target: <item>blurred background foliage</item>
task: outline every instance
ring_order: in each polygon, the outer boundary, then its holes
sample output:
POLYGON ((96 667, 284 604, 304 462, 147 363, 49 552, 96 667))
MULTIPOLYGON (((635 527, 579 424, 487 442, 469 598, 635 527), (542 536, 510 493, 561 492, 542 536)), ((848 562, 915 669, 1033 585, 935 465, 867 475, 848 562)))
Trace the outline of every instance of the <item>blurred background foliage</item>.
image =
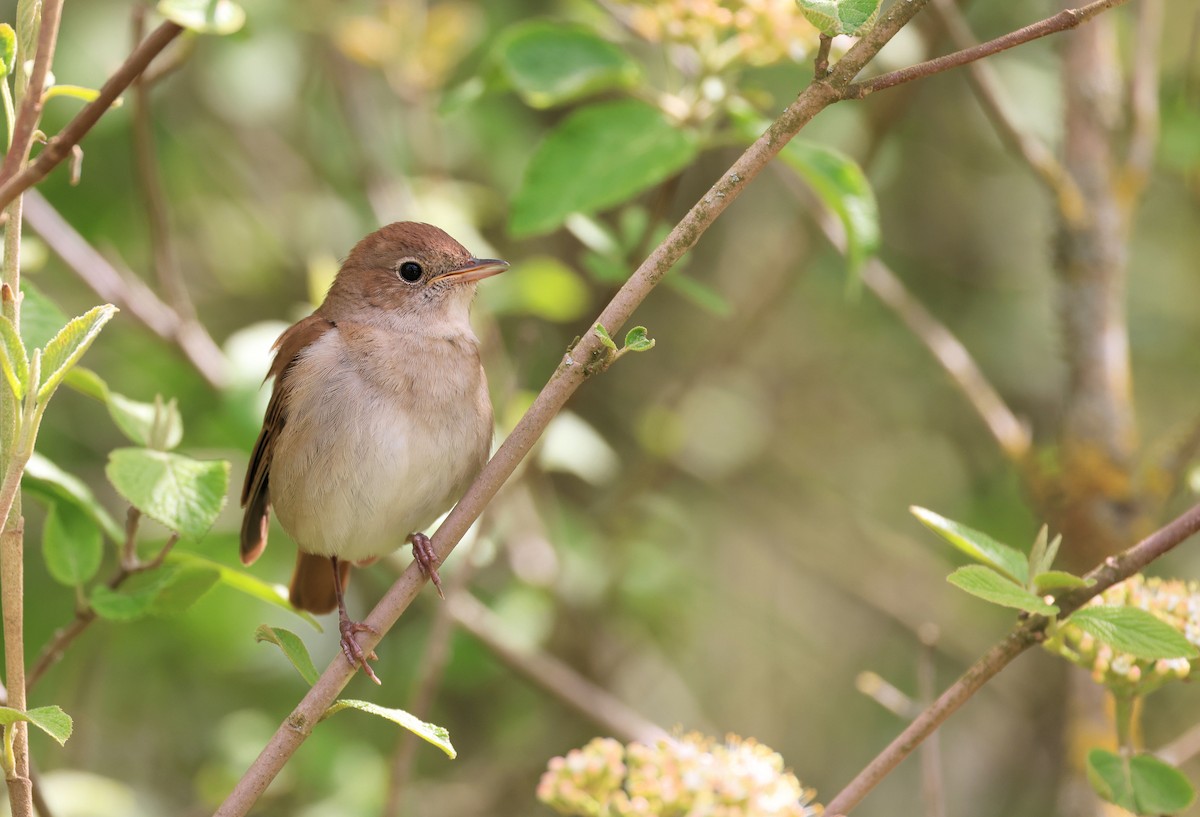
MULTIPOLYGON (((837 789, 900 729, 899 719, 854 689, 864 669, 915 695, 921 625, 937 624, 935 670, 944 685, 1003 631, 1009 619, 945 584, 956 557, 921 531, 906 509, 921 504, 1026 548, 1037 528, 1013 471, 947 378, 896 318, 868 295, 846 297, 845 263, 813 227, 814 201, 782 167, 756 181, 637 315, 659 344, 585 385, 443 574, 474 566, 472 588, 516 641, 552 653, 662 727, 753 736, 774 748, 819 799, 837 789)), ((285 325, 308 312, 357 238, 394 219, 437 222, 478 254, 508 258, 513 270, 482 286, 476 310, 501 438, 630 269, 736 156, 743 139, 720 112, 733 95, 764 116, 781 109, 810 78, 814 35, 789 2, 358 2, 255 0, 243 30, 226 38, 187 38, 180 68, 153 88, 152 120, 176 253, 200 320, 228 355, 228 385, 213 389, 179 353, 122 312, 85 361, 123 395, 178 399, 189 455, 232 460, 236 487, 261 421, 269 344, 285 325), (524 173, 538 144, 596 88, 530 89, 504 51, 535 20, 571 22, 616 44, 597 102, 663 110, 681 139, 653 191, 593 216, 542 229, 518 216, 524 173)), ((1002 146, 957 72, 824 111, 803 136, 858 159, 879 198, 883 259, 964 342, 1013 408, 1039 427, 1055 416, 1061 379, 1051 269, 1054 210, 1036 181, 1002 146)), ((260 622, 302 631, 320 666, 337 651, 331 630, 318 634, 291 615, 219 586, 183 614, 122 625, 100 622, 78 640, 32 696, 30 704, 59 703, 77 720, 65 750, 34 734, 33 755, 62 815, 209 814, 305 690, 278 652, 253 640, 260 622)), ((1200 291, 1200 76, 1191 21, 1168 27, 1162 46, 1162 147, 1130 248, 1129 314, 1138 411, 1149 448, 1167 449, 1195 423, 1200 291)), ((602 731, 458 632, 430 719, 449 728, 459 759, 421 747, 404 814, 506 815, 550 813, 533 798, 545 762, 602 731)), ((1063 663, 1039 652, 1022 658, 942 731, 945 795, 956 811, 982 815, 1051 814, 1063 748, 1052 694, 1063 663)), ((255 812, 302 817, 380 813, 397 735, 394 725, 350 713, 320 725, 255 812)), ((129 100, 88 135, 80 185, 60 169, 38 188, 73 226, 111 260, 153 282, 150 234, 136 179, 129 100)), ((124 440, 94 400, 64 392, 47 415, 38 450, 85 480, 119 520, 125 508, 102 474, 108 452, 124 440)), ((62 83, 99 84, 132 47, 129 3, 67 3, 53 72, 62 83)), ((993 59, 1027 126, 1054 143, 1061 117, 1056 39, 1050 38, 993 59)), ((408 707, 438 600, 428 591, 380 647, 381 690, 356 677, 348 695, 408 707)), ((35 556, 45 511, 28 501, 27 642, 31 656, 72 616, 76 601, 35 556)), ((98 301, 30 230, 24 276, 72 315, 98 301)), ((1147 711, 1146 744, 1168 742, 1200 712, 1196 691, 1176 684, 1147 711)), ((965 8, 978 37, 992 37, 1053 12, 1048 3, 1022 1, 965 8)), ((876 816, 918 803, 918 765, 910 761, 859 809, 876 816)), ((182 547, 236 566, 236 495, 209 535, 182 547)), ((919 60, 940 36, 925 20, 884 49, 884 69, 919 60)), ((409 556, 356 573, 351 612, 365 612, 409 556)), ((280 530, 252 573, 271 583, 286 580, 294 553, 280 530)), ((42 129, 57 132, 78 106, 65 98, 48 104, 42 129)), ((1156 570, 1194 577, 1197 557, 1186 547, 1156 570)))

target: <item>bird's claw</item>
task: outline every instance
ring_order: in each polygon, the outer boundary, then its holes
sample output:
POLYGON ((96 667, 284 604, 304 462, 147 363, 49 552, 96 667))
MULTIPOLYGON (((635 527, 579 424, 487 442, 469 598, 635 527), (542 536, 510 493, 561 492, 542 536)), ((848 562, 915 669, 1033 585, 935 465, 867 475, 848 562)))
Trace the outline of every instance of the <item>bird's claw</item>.
POLYGON ((379 659, 375 651, 365 652, 354 636, 360 632, 379 633, 376 629, 364 623, 353 621, 346 617, 341 617, 339 621, 339 627, 341 635, 340 645, 343 653, 353 668, 361 668, 368 677, 377 684, 381 684, 380 680, 367 661, 379 659))
POLYGON ((439 595, 444 601, 445 597, 440 577, 436 568, 439 561, 436 553, 428 536, 422 533, 414 533, 407 538, 412 545, 414 558, 428 578, 432 581, 439 595))

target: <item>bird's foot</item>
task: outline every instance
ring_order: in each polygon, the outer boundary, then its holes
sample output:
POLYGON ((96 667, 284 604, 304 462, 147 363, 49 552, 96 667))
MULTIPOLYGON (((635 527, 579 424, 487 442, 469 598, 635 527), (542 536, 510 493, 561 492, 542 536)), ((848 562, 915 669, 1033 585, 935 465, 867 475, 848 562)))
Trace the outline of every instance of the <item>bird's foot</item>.
POLYGON ((382 683, 369 664, 368 660, 378 660, 378 656, 373 650, 369 652, 364 650, 355 637, 358 632, 366 632, 378 634, 376 629, 364 623, 353 621, 343 614, 339 616, 339 627, 341 635, 340 645, 345 656, 351 665, 356 668, 360 667, 367 676, 378 685, 382 683))
POLYGON ((440 578, 436 568, 439 560, 428 536, 422 533, 413 533, 407 538, 412 545, 414 558, 428 578, 432 581, 440 597, 444 600, 445 598, 440 578))

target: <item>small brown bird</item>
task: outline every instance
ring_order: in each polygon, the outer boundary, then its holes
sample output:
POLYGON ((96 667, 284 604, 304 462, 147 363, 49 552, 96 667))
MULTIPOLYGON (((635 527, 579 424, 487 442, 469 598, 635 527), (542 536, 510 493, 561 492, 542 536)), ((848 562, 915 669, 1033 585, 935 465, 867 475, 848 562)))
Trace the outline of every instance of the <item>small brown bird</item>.
POLYGON ((288 594, 294 606, 319 614, 338 609, 341 646, 348 660, 379 682, 354 634, 371 628, 348 617, 344 597, 351 562, 369 562, 411 541, 416 559, 441 591, 433 549, 422 531, 459 498, 487 460, 493 433, 492 410, 476 337, 467 319, 478 281, 507 269, 506 261, 476 258, 442 230, 423 223, 397 222, 362 239, 346 258, 321 307, 280 335, 268 377, 276 378, 262 429, 250 459, 241 499, 245 512, 241 534, 241 561, 250 565, 265 548, 271 509, 300 549, 288 594))

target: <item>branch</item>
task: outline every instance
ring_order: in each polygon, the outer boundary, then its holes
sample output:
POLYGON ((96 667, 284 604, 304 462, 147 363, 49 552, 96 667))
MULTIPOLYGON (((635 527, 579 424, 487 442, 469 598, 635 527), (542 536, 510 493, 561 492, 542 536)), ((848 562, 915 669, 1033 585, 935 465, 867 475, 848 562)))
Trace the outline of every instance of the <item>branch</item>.
POLYGON ((160 338, 177 344, 187 359, 210 385, 221 388, 228 379, 229 364, 221 349, 198 322, 185 322, 176 311, 165 303, 138 277, 122 273, 79 234, 37 190, 30 190, 24 197, 24 215, 28 226, 38 233, 56 255, 89 287, 104 300, 113 303, 131 315, 160 338))
POLYGON ((965 49, 911 66, 884 74, 877 77, 852 84, 845 89, 847 99, 861 99, 874 92, 946 71, 995 54, 1042 37, 1072 29, 1106 10, 1125 3, 1130 0, 1097 0, 1078 9, 1066 9, 1052 16, 974 47, 965 49))
MULTIPOLYGON (((17 68, 17 92, 21 99, 21 105, 14 125, 12 142, 0 168, 0 180, 9 180, 27 159, 31 146, 34 132, 40 119, 43 106, 43 91, 55 51, 61 15, 62 0, 45 0, 41 11, 36 54, 27 84, 22 90, 19 78, 25 73, 23 68, 17 68)), ((18 65, 23 63, 29 55, 17 54, 18 65)), ((4 207, 10 202, 4 201, 4 207)))
MULTIPOLYGON (((791 139, 819 112, 837 100, 855 75, 929 0, 911 0, 891 6, 872 30, 849 50, 826 79, 811 83, 692 208, 626 282, 596 320, 611 332, 618 331, 674 264, 698 241, 705 231, 791 139)), ((603 359, 604 347, 590 329, 569 351, 524 416, 436 532, 432 542, 439 559, 443 560, 537 441, 552 418, 593 371, 593 364, 603 359)), ((246 813, 304 740, 356 670, 339 654, 279 729, 216 813, 217 817, 240 817, 246 813)), ((418 566, 412 563, 365 620, 374 632, 366 633, 360 642, 366 650, 372 649, 401 616, 426 581, 418 566)))
MULTIPOLYGON (((1051 619, 1041 616, 1031 616, 1028 620, 993 647, 944 692, 827 804, 825 812, 832 817, 848 814, 871 790, 985 684, 1028 648, 1042 640, 1051 619)), ((1118 582, 1131 576, 1200 530, 1200 503, 1116 557, 1109 557, 1084 577, 1096 581, 1093 585, 1068 592, 1055 601, 1061 611, 1057 618, 1062 621, 1089 600, 1118 582)))
POLYGON ((5 207, 24 191, 40 181, 71 153, 71 148, 85 136, 118 97, 146 67, 160 51, 184 30, 176 24, 168 21, 163 23, 135 48, 114 74, 103 84, 96 99, 85 105, 60 133, 50 139, 37 158, 19 173, 0 184, 0 208, 5 207))

